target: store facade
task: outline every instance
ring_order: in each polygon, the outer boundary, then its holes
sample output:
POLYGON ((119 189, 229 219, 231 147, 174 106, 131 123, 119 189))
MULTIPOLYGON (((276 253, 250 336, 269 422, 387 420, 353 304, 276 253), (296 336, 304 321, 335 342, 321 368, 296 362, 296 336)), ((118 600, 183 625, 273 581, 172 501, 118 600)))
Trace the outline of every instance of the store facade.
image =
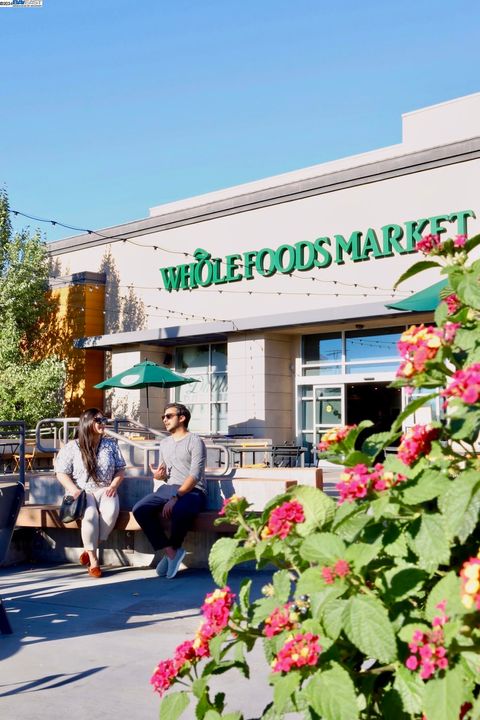
MULTIPOLYGON (((395 280, 417 259, 416 242, 428 232, 445 237, 480 233, 480 93, 404 115, 402 144, 151 209, 149 218, 49 244, 57 285, 74 286, 78 276, 96 278, 88 290, 95 294, 104 283, 104 332, 76 340, 85 353, 107 352, 109 372, 116 373, 147 358, 201 380, 171 392, 167 399, 178 399, 193 407, 192 429, 204 433, 244 434, 312 447, 326 428, 370 417, 378 429, 385 428, 406 402, 400 391, 388 387, 398 367, 397 341, 404 327, 433 319, 430 307, 414 313, 389 307, 442 279, 436 271, 420 275, 394 290, 395 280)), ((113 397, 113 410, 144 416, 144 396, 125 388, 113 397)), ((150 398, 152 424, 159 427, 162 406, 167 396, 160 390, 150 398)))

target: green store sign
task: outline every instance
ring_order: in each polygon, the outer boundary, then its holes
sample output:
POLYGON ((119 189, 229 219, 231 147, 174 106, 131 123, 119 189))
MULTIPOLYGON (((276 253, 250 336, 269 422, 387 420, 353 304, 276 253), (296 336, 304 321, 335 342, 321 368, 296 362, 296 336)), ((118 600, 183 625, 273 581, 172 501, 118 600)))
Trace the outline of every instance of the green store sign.
POLYGON ((382 226, 378 232, 371 228, 364 232, 355 229, 348 238, 339 234, 319 237, 312 241, 300 241, 294 244, 283 244, 275 249, 265 248, 228 255, 224 258, 213 257, 205 250, 199 248, 193 253, 196 261, 160 269, 164 287, 169 292, 219 285, 253 279, 257 276, 270 277, 277 273, 287 274, 327 268, 333 264, 344 265, 347 258, 355 263, 417 252, 416 243, 426 234, 467 234, 467 219, 476 217, 472 209, 405 222, 403 225, 389 224, 382 226))

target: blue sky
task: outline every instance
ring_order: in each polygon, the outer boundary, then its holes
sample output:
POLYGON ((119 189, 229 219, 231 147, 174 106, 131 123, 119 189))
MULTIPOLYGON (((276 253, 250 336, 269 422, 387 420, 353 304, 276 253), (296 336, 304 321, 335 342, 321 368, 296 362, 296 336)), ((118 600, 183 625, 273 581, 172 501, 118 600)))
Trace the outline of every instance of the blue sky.
MULTIPOLYGON (((97 229, 148 216, 148 208, 159 204, 400 142, 402 113, 480 90, 479 0, 336 0, 117 0, 45 0, 42 8, 0 8, 0 43, 2 62, 0 129, 0 184, 8 189, 12 208, 82 227, 97 229)), ((46 231, 48 241, 74 233, 32 222, 46 231)))

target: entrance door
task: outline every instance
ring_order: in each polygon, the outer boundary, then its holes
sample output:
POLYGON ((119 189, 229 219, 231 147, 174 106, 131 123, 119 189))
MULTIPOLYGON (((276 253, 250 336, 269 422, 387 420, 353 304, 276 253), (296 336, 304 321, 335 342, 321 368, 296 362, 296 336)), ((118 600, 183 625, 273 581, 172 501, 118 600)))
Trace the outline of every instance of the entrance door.
POLYGON ((354 383, 346 385, 346 421, 347 425, 357 424, 366 419, 373 421, 373 426, 364 431, 359 439, 359 446, 370 434, 389 431, 392 423, 401 412, 402 402, 401 389, 388 387, 389 383, 383 382, 354 383))
POLYGON ((323 385, 314 387, 314 442, 315 446, 319 443, 321 436, 330 428, 336 426, 345 424, 344 418, 345 414, 344 389, 344 385, 323 385))

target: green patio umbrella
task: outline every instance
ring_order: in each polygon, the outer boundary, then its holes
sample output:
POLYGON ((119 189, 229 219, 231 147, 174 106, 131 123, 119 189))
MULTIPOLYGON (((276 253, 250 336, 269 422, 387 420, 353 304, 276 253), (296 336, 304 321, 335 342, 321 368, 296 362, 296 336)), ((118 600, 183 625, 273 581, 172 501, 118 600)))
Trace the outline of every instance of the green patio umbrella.
POLYGON ((146 388, 147 410, 147 422, 150 426, 149 411, 149 399, 148 390, 150 386, 157 387, 170 388, 193 382, 199 382, 198 379, 188 377, 175 373, 169 369, 161 366, 153 362, 147 360, 93 386, 99 389, 111 388, 115 387, 137 389, 146 388))
POLYGON ((447 280, 443 280, 439 282, 413 294, 409 297, 394 303, 387 304, 386 307, 405 311, 421 312, 434 311, 441 301, 442 298, 441 294, 447 285, 447 280))

